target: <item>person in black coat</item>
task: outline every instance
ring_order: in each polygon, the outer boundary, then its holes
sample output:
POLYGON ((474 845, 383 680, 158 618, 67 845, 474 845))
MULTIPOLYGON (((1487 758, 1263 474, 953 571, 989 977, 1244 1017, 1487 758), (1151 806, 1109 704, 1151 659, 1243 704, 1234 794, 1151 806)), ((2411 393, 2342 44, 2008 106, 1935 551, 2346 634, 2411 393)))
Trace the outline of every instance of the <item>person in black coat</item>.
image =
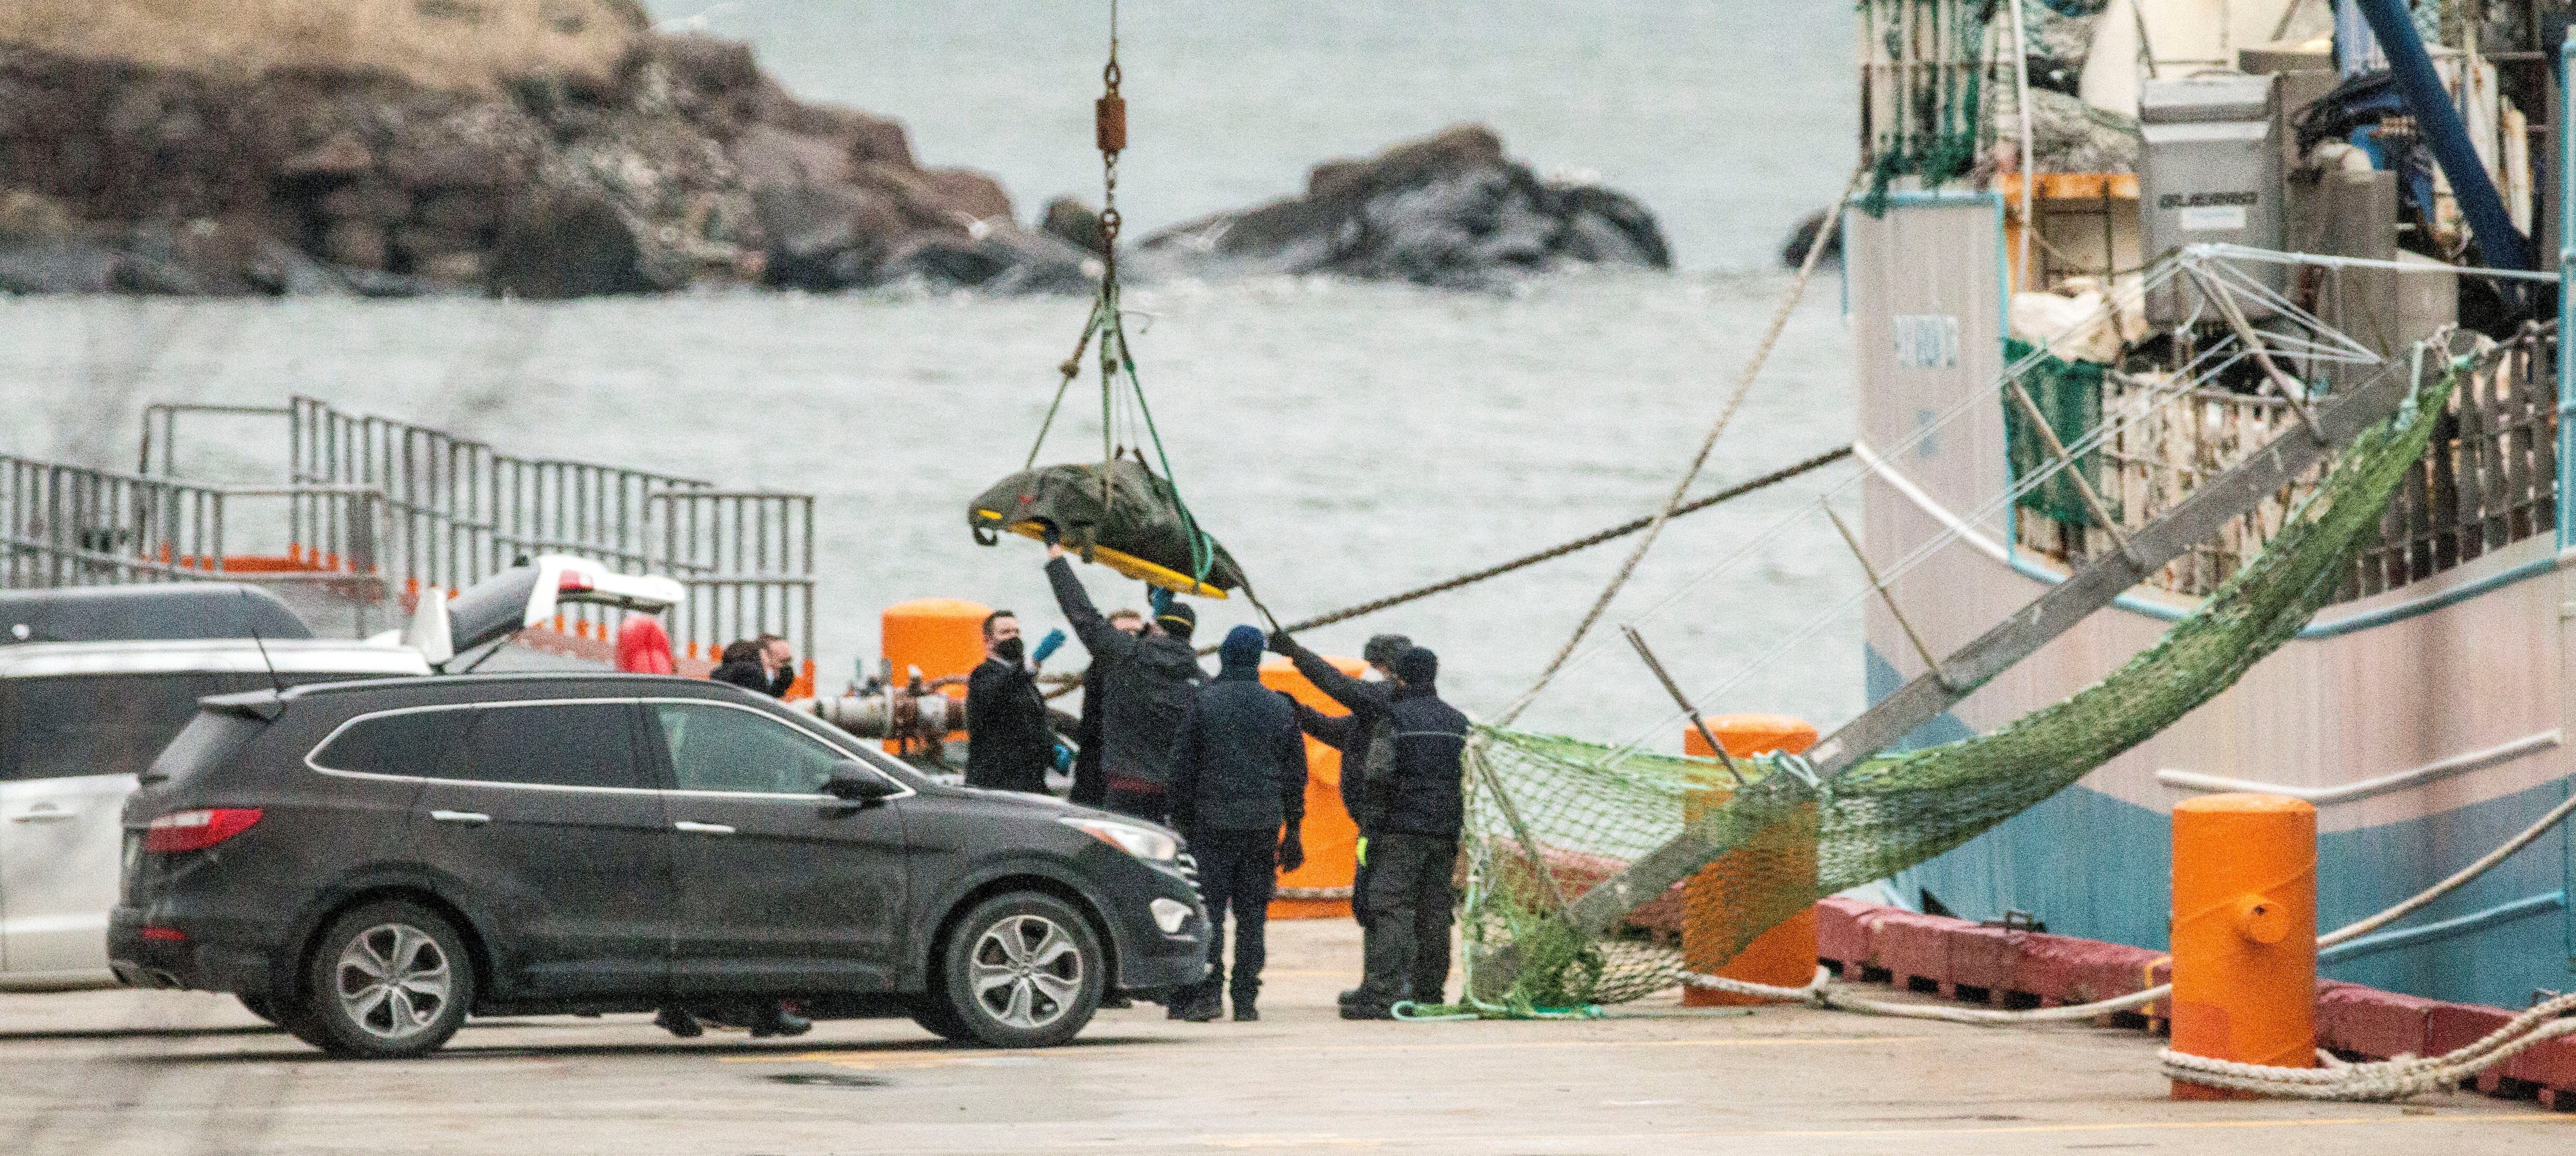
POLYGON ((1097 612, 1058 545, 1049 545, 1046 572, 1060 608, 1105 681, 1100 749, 1108 810, 1159 823, 1168 820, 1172 754, 1180 723, 1205 676, 1188 641, 1195 627, 1195 614, 1187 604, 1176 604, 1158 614, 1143 636, 1134 636, 1114 628, 1097 612))
MULTIPOLYGON (((1396 657, 1391 670, 1392 688, 1385 716, 1368 741, 1356 788, 1374 819, 1367 854, 1371 868, 1366 898, 1371 917, 1364 934, 1364 980, 1356 997, 1341 1009, 1345 1019, 1387 1019, 1396 1002, 1443 1003, 1454 902, 1451 880, 1464 819, 1463 754, 1470 725, 1464 715, 1436 695, 1437 656, 1418 646, 1396 657)), ((1354 777, 1346 766, 1345 784, 1354 777)))
MULTIPOLYGON (((1392 701, 1392 681, 1371 682, 1349 676, 1281 631, 1270 635, 1269 649, 1290 659, 1300 673, 1327 696, 1344 706, 1349 713, 1331 717, 1301 703, 1293 703, 1302 731, 1342 753, 1339 795, 1362 841, 1352 887, 1351 905, 1355 921, 1365 930, 1372 919, 1365 899, 1371 870, 1365 850, 1372 828, 1371 802, 1356 791, 1368 742, 1392 701)), ((1413 646, 1408 638, 1397 633, 1372 636, 1363 646, 1362 659, 1382 676, 1388 676, 1393 659, 1413 646)), ((1360 994, 1357 987, 1340 992, 1340 1002, 1347 1005, 1360 994)))
MULTIPOLYGON (((1102 761, 1102 734, 1107 694, 1106 665, 1095 661, 1085 670, 1082 681, 1082 706, 1074 737, 1076 756, 1072 771, 1070 801, 1084 806, 1103 807, 1106 798, 1107 780, 1102 761)), ((1123 608, 1107 613, 1106 620, 1112 627, 1133 637, 1141 637, 1146 631, 1144 615, 1132 609, 1123 608)))
POLYGON ((1028 664, 1019 622, 1010 610, 998 610, 987 616, 982 627, 987 659, 970 673, 967 684, 966 727, 969 738, 966 783, 969 787, 1046 794, 1046 771, 1053 763, 1054 740, 1044 699, 1028 664))
POLYGON ((1304 744, 1289 697, 1261 686, 1258 671, 1264 639, 1254 627, 1236 626, 1220 646, 1220 674, 1199 689, 1182 724, 1173 758, 1169 795, 1173 822, 1193 851, 1210 924, 1210 973, 1190 998, 1173 1000, 1172 1017, 1204 1023, 1220 1014, 1220 990, 1229 992, 1237 1022, 1257 1021, 1256 1000, 1266 956, 1266 910, 1275 892, 1277 870, 1294 870, 1305 861, 1300 832, 1308 772, 1304 744), (1223 946, 1228 909, 1234 918, 1234 969, 1228 985, 1223 946))
POLYGON ((755 640, 741 640, 729 644, 721 651, 719 664, 709 676, 713 680, 730 684, 761 694, 772 694, 772 678, 762 658, 762 644, 755 640))

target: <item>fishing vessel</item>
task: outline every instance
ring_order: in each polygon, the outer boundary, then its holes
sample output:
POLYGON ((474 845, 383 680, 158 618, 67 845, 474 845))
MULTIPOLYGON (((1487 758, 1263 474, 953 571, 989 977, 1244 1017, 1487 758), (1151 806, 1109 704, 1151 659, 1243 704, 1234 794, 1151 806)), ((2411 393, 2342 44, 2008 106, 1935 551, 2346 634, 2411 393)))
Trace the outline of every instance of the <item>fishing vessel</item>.
MULTIPOLYGON (((2395 2, 2296 0, 2248 3, 1872 0, 1861 5, 1862 167, 1845 216, 1845 300, 1856 350, 1865 552, 1888 577, 1865 617, 1869 699, 1884 699, 2181 503, 2198 485, 2297 430, 2310 404, 2407 366, 2418 341, 2490 343, 2332 600, 2298 635, 2215 698, 2028 811, 1887 881, 1901 905, 2160 950, 2167 946, 2172 807, 2203 792, 2255 790, 2304 798, 2318 807, 2319 925, 2332 928, 2384 909, 2482 858, 2569 797, 2576 761, 2568 740, 2571 525, 2558 498, 2568 464, 2558 416, 2574 393, 2556 355, 2561 183, 2537 157, 2571 155, 2550 75, 2565 27, 2536 3, 2451 6, 2427 28, 2395 2)), ((2429 998, 2518 1008, 2576 981, 2576 846, 2560 828, 2410 919, 2322 953, 2321 976, 2429 998)), ((2269 540, 2315 480, 2311 472, 1908 735, 1903 750, 1984 734, 2080 691, 2152 644, 2269 540)))

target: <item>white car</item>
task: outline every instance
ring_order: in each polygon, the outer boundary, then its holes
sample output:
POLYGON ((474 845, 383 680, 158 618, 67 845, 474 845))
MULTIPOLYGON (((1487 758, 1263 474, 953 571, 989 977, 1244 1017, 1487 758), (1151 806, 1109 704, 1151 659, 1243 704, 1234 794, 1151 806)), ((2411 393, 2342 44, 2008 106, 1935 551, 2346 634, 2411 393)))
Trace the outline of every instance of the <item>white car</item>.
POLYGON ((289 683, 430 674, 422 653, 409 647, 317 639, 284 605, 263 591, 230 584, 189 583, 0 592, 0 775, 0 991, 34 991, 116 986, 104 948, 107 914, 116 902, 122 844, 120 811, 143 769, 196 713, 199 697, 289 683))
POLYGON ((617 574, 585 559, 549 556, 501 572, 452 597, 423 597, 408 629, 363 641, 321 640, 282 602, 265 591, 235 583, 186 583, 0 591, 0 991, 43 991, 116 986, 104 943, 108 912, 116 904, 122 848, 121 808, 141 772, 196 712, 199 697, 287 684, 431 674, 452 664, 462 668, 524 627, 553 618, 559 605, 590 602, 656 614, 681 600, 681 586, 671 579, 617 574))

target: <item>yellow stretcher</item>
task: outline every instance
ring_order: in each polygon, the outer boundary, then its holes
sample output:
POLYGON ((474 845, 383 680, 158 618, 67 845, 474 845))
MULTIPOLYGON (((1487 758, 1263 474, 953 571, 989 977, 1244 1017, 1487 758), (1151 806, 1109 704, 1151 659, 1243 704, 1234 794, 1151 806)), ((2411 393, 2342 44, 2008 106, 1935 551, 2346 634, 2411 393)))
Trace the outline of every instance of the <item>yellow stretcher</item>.
MULTIPOLYGON (((1160 565, 1110 548, 1094 545, 1082 551, 1085 560, 1101 564, 1126 577, 1181 594, 1210 599, 1227 599, 1227 592, 1160 565)), ((1044 541, 1045 532, 1043 524, 1033 519, 1003 526, 1003 515, 993 510, 978 508, 973 512, 977 518, 1001 529, 1035 540, 1044 541)))

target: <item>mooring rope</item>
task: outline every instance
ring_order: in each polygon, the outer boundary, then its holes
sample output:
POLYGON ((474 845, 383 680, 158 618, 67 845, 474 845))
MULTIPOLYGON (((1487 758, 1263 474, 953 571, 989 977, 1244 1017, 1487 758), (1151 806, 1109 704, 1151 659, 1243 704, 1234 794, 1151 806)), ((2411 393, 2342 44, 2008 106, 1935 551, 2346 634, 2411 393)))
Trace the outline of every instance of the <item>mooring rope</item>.
MULTIPOLYGON (((2287 1098, 2344 1101, 2389 1100, 2444 1089, 2550 1039, 2576 1034, 2576 1018, 2558 1018, 2576 1010, 2576 992, 2537 1005, 2473 1044, 2436 1057, 2400 1057, 2373 1063, 2347 1063, 2319 1049, 2321 1067, 2293 1068, 2241 1063, 2162 1049, 2158 1057, 2168 1077, 2205 1085, 2287 1098)), ((1769 985, 1684 970, 1678 976, 1685 985, 1779 1002, 1807 1002, 1822 1007, 1880 1015, 1994 1026, 2085 1020, 2162 1001, 2173 993, 2170 982, 2094 1003, 2015 1011, 1869 1000, 1829 986, 1831 972, 1821 967, 1805 987, 1769 985)), ((2318 937, 2320 948, 2348 942, 2458 890, 2541 837, 2576 812, 2576 798, 2570 798, 2464 869, 2386 910, 2318 937)))

